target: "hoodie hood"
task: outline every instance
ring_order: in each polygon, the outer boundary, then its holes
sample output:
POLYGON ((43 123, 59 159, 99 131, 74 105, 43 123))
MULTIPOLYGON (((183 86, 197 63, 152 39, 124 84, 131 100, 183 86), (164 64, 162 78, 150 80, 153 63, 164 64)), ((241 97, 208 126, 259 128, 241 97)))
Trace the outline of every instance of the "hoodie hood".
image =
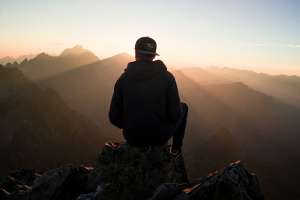
POLYGON ((146 80, 152 77, 162 71, 167 69, 165 65, 162 61, 158 60, 154 61, 141 60, 141 61, 130 62, 125 70, 125 74, 132 78, 132 79, 140 81, 146 80))

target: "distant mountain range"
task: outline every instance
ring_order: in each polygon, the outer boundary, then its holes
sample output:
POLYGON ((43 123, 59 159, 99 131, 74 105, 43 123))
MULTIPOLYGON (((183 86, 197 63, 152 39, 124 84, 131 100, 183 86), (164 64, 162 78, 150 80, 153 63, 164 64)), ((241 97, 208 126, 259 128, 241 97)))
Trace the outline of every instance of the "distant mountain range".
MULTIPOLYGON (((18 63, 19 64, 25 60, 25 59, 29 60, 34 58, 39 54, 32 55, 34 54, 31 54, 27 55, 22 55, 17 58, 16 59, 8 56, 0 59, 0 64, 3 65, 7 65, 9 62, 11 65, 7 66, 9 69, 9 66, 11 67, 14 62, 18 63)), ((47 54, 53 56, 57 56, 56 54, 46 53, 47 54)))
MULTIPOLYGON (((255 90, 262 92, 268 95, 273 96, 275 100, 288 106, 292 108, 296 108, 300 110, 300 76, 294 76, 280 75, 272 76, 267 74, 252 72, 254 71, 226 68, 228 67, 220 68, 211 66, 204 69, 215 75, 225 77, 232 82, 238 82, 236 81, 242 82, 255 90)), ((197 77, 190 77, 193 78, 197 81, 197 77)))
POLYGON ((87 117, 74 111, 60 98, 59 94, 52 89, 48 88, 43 92, 31 82, 28 78, 24 76, 18 68, 8 69, 0 65, 0 128, 0 158, 1 162, 0 169, 0 177, 2 177, 10 171, 19 167, 24 167, 33 169, 48 170, 59 167, 64 164, 73 163, 76 165, 85 163, 87 166, 94 161, 95 156, 97 155, 106 141, 113 139, 103 135, 98 127, 87 117))
POLYGON ((298 143, 300 139, 299 131, 300 127, 298 121, 300 118, 300 112, 296 111, 292 111, 280 105, 274 103, 272 97, 256 91, 241 83, 237 83, 214 85, 200 85, 195 81, 185 76, 180 70, 172 71, 177 83, 181 99, 189 104, 189 113, 187 131, 185 138, 186 145, 184 147, 190 149, 193 147, 200 146, 212 136, 211 134, 215 132, 223 126, 227 127, 231 132, 240 147, 244 152, 253 157, 259 159, 267 159, 275 161, 285 158, 285 154, 300 154, 300 149, 298 143))
MULTIPOLYGON (((226 165, 239 159, 246 160, 249 166, 259 173, 266 173, 264 186, 274 198, 287 193, 288 189, 276 190, 275 177, 280 171, 280 167, 290 163, 285 169, 294 173, 294 179, 290 179, 296 187, 300 182, 300 149, 299 145, 300 137, 300 111, 296 107, 300 84, 297 76, 271 76, 247 71, 230 69, 221 69, 212 66, 206 69, 196 68, 187 68, 179 70, 169 69, 176 79, 181 99, 189 105, 189 113, 183 149, 184 156, 195 156, 189 162, 201 170, 197 172, 191 167, 191 174, 195 173, 210 172, 214 169, 226 165), (202 152, 198 159, 192 152, 202 152), (213 136, 220 128, 222 133, 213 136), (204 166, 198 165, 202 158, 204 166), (268 180, 272 180, 272 184, 265 184, 268 180), (265 171, 262 166, 267 166, 265 171), (230 132, 222 128, 226 127, 230 132)), ((62 98, 61 102, 66 102, 69 108, 74 109, 76 113, 81 113, 91 119, 101 133, 101 137, 123 139, 122 131, 110 124, 108 117, 109 107, 114 85, 117 79, 123 72, 129 62, 134 61, 134 57, 124 53, 102 60, 81 46, 77 46, 64 51, 63 56, 54 57, 43 53, 30 60, 25 59, 22 63, 7 64, 4 68, 17 68, 36 85, 39 92, 42 96, 51 93, 55 93, 62 98)), ((51 127, 48 122, 46 111, 41 108, 39 118, 47 120, 41 126, 51 127)), ((0 97, 16 93, 8 93, 0 89, 0 97)), ((91 135, 86 138, 81 138, 84 142, 89 142, 88 138, 96 137, 91 135)), ((279 181, 285 176, 290 177, 289 173, 285 175, 279 174, 279 181)), ((17 118, 21 117, 14 113, 9 119, 17 118)), ((9 106, 13 108, 19 103, 13 102, 9 106)), ((31 94, 22 100, 28 99, 35 95, 31 94)), ((8 135, 4 141, 10 141, 8 135)), ((49 147, 49 151, 57 152, 49 147)), ((6 134, 10 133, 10 129, 7 129, 6 134)), ((297 194, 291 192, 291 197, 297 194)), ((27 91, 25 88, 19 91, 27 91)))
POLYGON ((70 56, 80 56, 80 55, 90 51, 86 49, 84 49, 82 45, 77 45, 72 48, 68 48, 61 53, 60 55, 61 57, 70 56))

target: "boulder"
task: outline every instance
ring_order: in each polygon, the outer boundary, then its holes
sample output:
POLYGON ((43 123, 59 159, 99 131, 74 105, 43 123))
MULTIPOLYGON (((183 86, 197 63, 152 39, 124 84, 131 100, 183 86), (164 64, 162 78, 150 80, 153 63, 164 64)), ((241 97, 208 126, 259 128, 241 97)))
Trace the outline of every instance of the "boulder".
POLYGON ((96 156, 95 161, 95 165, 93 169, 88 178, 87 187, 88 191, 95 191, 99 185, 103 182, 110 182, 111 180, 113 167, 115 162, 115 157, 116 149, 118 145, 118 143, 111 141, 106 143, 102 149, 101 153, 96 156))
POLYGON ((41 176, 36 178, 34 182, 32 187, 31 200, 52 200, 58 199, 56 200, 63 199, 75 199, 81 194, 86 192, 86 185, 88 176, 92 169, 85 167, 81 166, 77 169, 73 164, 69 164, 59 168, 45 173, 41 176))
POLYGON ((165 183, 159 186, 154 193, 153 197, 148 200, 152 200, 208 200, 228 200, 226 199, 234 200, 263 200, 264 196, 258 182, 257 176, 253 174, 249 174, 244 167, 241 161, 237 161, 239 162, 234 163, 223 169, 209 175, 205 178, 196 180, 196 181, 190 183, 180 184, 169 183, 165 183))
MULTIPOLYGON (((112 142, 107 143, 105 148, 104 148, 99 156, 97 156, 94 171, 104 166, 97 166, 103 162, 105 166, 109 166, 109 171, 107 174, 111 175, 111 178, 101 175, 103 178, 98 177, 97 181, 93 181, 93 185, 99 185, 104 182, 110 182, 99 194, 101 200, 112 199, 137 199, 141 200, 150 198, 157 187, 163 183, 184 183, 188 182, 182 154, 174 158, 169 152, 169 147, 167 144, 159 146, 155 146, 147 148, 134 147, 123 141, 120 144, 112 142), (104 156, 109 154, 109 159, 104 156)), ((92 183, 92 175, 96 173, 92 172, 88 180, 92 183)))
POLYGON ((0 181, 0 199, 7 200, 13 199, 16 200, 20 199, 21 200, 30 200, 30 196, 32 189, 33 181, 38 177, 42 175, 42 171, 36 170, 30 170, 22 168, 17 169, 17 170, 10 172, 10 174, 0 181))
POLYGON ((227 167, 220 170, 205 177, 189 183, 187 177, 182 154, 174 158, 169 152, 169 145, 156 146, 147 148, 140 148, 131 146, 125 142, 118 143, 114 142, 107 142, 99 155, 97 155, 94 168, 81 166, 77 168, 72 164, 66 165, 45 173, 35 170, 19 169, 10 173, 10 174, 0 181, 0 200, 51 200, 68 199, 87 200, 180 200, 223 200, 227 199, 236 200, 263 200, 264 198, 256 175, 248 173, 244 167, 241 161, 232 164, 227 167))

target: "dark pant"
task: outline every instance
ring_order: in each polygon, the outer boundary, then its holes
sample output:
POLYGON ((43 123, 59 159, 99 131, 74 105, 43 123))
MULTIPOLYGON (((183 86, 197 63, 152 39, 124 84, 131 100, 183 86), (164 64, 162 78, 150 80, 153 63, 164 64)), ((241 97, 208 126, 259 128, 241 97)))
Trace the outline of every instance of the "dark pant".
POLYGON ((188 107, 186 103, 182 102, 181 101, 182 112, 183 110, 183 115, 178 122, 173 125, 171 129, 172 131, 173 140, 172 145, 172 149, 175 150, 180 150, 182 146, 182 142, 185 134, 186 122, 187 124, 188 107))

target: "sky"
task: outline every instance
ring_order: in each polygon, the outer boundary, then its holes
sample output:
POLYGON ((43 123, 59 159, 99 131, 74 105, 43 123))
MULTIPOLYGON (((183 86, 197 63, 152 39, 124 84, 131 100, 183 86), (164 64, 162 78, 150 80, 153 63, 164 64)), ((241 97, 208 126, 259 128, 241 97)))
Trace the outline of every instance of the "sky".
POLYGON ((21 55, 34 54, 45 52, 59 54, 66 48, 70 48, 78 44, 91 51, 101 59, 125 52, 134 55, 134 45, 137 39, 144 36, 152 37, 157 43, 157 52, 161 55, 156 58, 162 60, 169 67, 181 68, 186 67, 199 67, 203 68, 213 65, 219 67, 225 67, 251 70, 275 75, 279 74, 296 75, 300 76, 300 0, 186 0, 66 0, 62 1, 52 0, 0 0, 0 58, 7 56, 16 58, 21 55))

